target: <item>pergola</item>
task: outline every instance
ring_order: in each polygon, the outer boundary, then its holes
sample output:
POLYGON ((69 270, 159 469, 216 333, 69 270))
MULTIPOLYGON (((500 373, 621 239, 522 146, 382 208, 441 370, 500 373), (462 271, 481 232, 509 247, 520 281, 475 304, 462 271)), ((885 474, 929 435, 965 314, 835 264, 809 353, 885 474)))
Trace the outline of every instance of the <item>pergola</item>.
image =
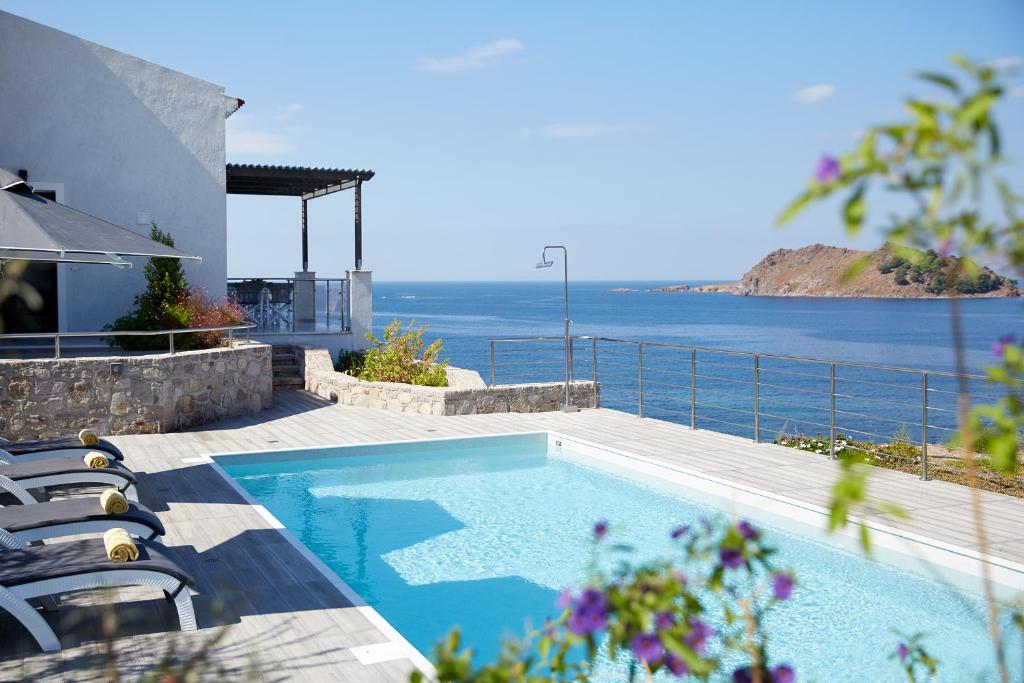
POLYGON ((313 199, 349 189, 354 189, 354 242, 355 270, 362 270, 362 241, 361 184, 375 176, 372 170, 337 169, 228 163, 226 167, 226 193, 232 194, 282 196, 295 196, 301 199, 302 271, 308 271, 308 235, 307 202, 313 199))

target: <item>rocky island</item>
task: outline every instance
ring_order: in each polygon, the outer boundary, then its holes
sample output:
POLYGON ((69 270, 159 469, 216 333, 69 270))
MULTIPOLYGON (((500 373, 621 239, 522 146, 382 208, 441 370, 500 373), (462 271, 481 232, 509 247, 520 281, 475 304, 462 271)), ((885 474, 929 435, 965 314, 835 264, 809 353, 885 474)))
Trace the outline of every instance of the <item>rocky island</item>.
MULTIPOLYGON (((796 249, 780 249, 770 253, 746 273, 738 283, 699 286, 673 285, 650 290, 657 292, 722 292, 746 296, 892 298, 939 298, 949 295, 947 277, 952 256, 942 256, 932 251, 920 252, 911 260, 900 257, 884 247, 871 252, 816 244, 796 249), (868 263, 852 279, 843 277, 863 257, 868 263)), ((1022 295, 1014 280, 996 273, 987 267, 974 264, 973 272, 962 276, 956 288, 958 294, 967 297, 1004 297, 1022 295)))

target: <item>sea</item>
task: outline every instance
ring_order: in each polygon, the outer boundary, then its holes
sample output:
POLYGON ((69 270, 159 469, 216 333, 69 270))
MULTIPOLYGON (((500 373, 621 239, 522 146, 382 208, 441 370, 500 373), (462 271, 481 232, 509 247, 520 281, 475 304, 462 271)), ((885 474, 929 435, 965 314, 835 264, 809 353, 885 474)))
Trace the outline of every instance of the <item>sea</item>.
MULTIPOLYGON (((940 374, 956 370, 948 299, 868 299, 734 296, 722 293, 650 291, 665 284, 713 284, 707 281, 661 282, 586 281, 569 283, 571 335, 600 338, 573 342, 571 367, 574 380, 592 380, 596 364, 602 406, 752 437, 756 422, 762 440, 788 433, 828 433, 834 423, 848 437, 885 442, 900 434, 921 440, 924 424, 929 424, 928 443, 946 442, 955 423, 955 379, 940 374), (931 371, 924 388, 921 374, 859 367, 871 365, 931 371), (648 344, 639 351, 637 341, 702 348, 697 351, 648 344), (923 396, 928 396, 928 420, 922 418, 923 396), (772 355, 818 360, 780 360, 772 355)), ((374 286, 374 326, 378 331, 393 319, 427 325, 426 340, 442 339, 442 356, 453 365, 478 371, 485 380, 498 383, 565 380, 564 342, 496 342, 493 365, 490 339, 563 336, 564 290, 561 282, 379 282, 374 286)), ((1024 298, 960 299, 966 368, 979 375, 993 361, 992 346, 1002 335, 1024 335, 1024 298)), ((983 380, 971 380, 969 387, 979 401, 999 397, 998 388, 983 380)))

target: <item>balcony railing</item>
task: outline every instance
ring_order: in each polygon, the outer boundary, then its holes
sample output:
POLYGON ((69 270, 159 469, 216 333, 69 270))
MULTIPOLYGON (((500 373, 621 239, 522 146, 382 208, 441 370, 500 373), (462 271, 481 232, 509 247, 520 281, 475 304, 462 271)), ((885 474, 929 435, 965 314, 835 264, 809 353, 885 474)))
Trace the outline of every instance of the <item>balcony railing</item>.
POLYGON ((245 310, 247 321, 255 325, 254 334, 294 333, 299 332, 341 332, 350 330, 349 311, 350 280, 346 278, 316 278, 312 279, 249 277, 228 279, 228 295, 245 310))
MULTIPOLYGON (((115 331, 0 334, 0 357, 27 358, 41 358, 50 357, 56 359, 96 355, 98 348, 103 355, 113 355, 109 348, 88 342, 106 342, 115 337, 166 337, 166 352, 172 354, 176 353, 175 338, 183 335, 204 332, 217 332, 229 345, 238 337, 248 340, 254 325, 249 322, 235 325, 140 331, 115 331), (85 342, 84 344, 68 345, 68 341, 85 342)), ((116 355, 138 355, 155 351, 133 352, 124 352, 118 351, 116 355)))
MULTIPOLYGON (((920 450, 911 466, 918 467, 921 479, 929 479, 929 456, 956 457, 947 445, 956 432, 958 383, 966 383, 972 401, 993 402, 999 398, 985 376, 829 360, 600 337, 577 337, 570 339, 570 377, 600 383, 601 406, 683 424, 751 438, 756 442, 779 440, 786 434, 822 435, 827 456, 833 457, 851 441, 879 445, 905 441, 920 450)), ((563 336, 489 340, 490 383, 563 381, 566 367, 563 336)), ((892 454, 868 448, 879 456, 892 454)))

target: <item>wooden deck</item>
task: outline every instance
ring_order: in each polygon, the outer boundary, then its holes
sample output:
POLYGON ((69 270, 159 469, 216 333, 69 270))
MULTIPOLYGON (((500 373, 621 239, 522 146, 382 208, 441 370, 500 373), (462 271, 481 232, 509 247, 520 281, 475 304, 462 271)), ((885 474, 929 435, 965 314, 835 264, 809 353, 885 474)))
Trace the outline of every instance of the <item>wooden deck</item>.
MULTIPOLYGON (((413 664, 407 658, 389 659, 383 647, 376 663, 361 664, 359 647, 388 642, 388 637, 347 601, 310 563, 199 456, 217 453, 509 432, 549 430, 697 470, 817 505, 826 505, 837 470, 835 463, 781 447, 754 444, 744 439, 604 410, 563 413, 439 417, 390 413, 333 405, 304 392, 276 392, 274 407, 254 417, 231 420, 185 433, 114 438, 132 468, 140 473, 140 499, 159 514, 168 530, 165 542, 199 581, 194 600, 201 630, 194 634, 179 634, 173 607, 149 590, 94 591, 65 597, 61 611, 49 617, 66 648, 60 653, 42 655, 24 631, 5 615, 0 615, 0 680, 107 680, 103 668, 115 664, 126 680, 134 680, 171 649, 179 653, 193 651, 228 625, 212 657, 231 675, 250 680, 406 681, 413 664), (116 614, 117 626, 109 625, 109 614, 116 614), (112 613, 111 604, 126 600, 112 613)), ((873 475, 872 492, 913 512, 910 520, 895 525, 955 544, 973 548, 967 489, 940 481, 922 482, 910 475, 880 469, 873 475)), ((982 492, 984 506, 1001 520, 992 539, 992 554, 1024 563, 1024 500, 982 492)))

